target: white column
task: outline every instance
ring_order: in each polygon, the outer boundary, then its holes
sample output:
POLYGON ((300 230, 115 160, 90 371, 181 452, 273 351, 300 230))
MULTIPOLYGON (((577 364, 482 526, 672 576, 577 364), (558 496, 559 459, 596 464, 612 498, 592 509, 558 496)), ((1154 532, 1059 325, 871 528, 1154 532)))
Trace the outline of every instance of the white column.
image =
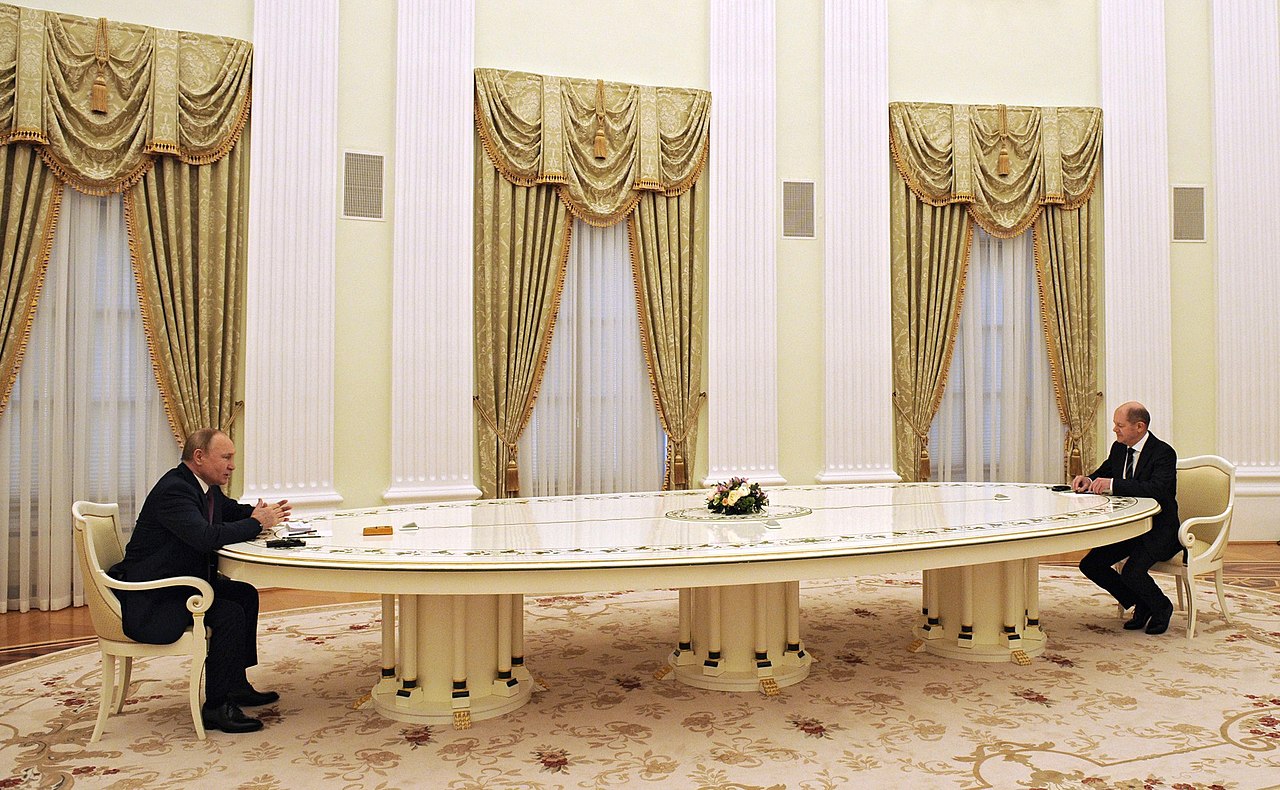
POLYGON ((775 0, 710 0, 710 81, 714 105, 709 168, 710 198, 708 333, 707 337, 708 483, 737 475, 762 483, 784 483, 778 468, 776 357, 776 234, 778 184, 776 178, 776 55, 775 0))
POLYGON ((246 321, 245 404, 242 462, 245 500, 288 498, 297 512, 330 509, 342 501, 333 484, 334 326, 336 249, 338 0, 256 0, 254 4, 254 100, 252 113, 246 321))
POLYGON ((479 498, 474 478, 474 454, 472 314, 474 147, 473 104, 474 0, 399 0, 397 14, 396 150, 394 175, 396 218, 393 237, 391 483, 382 496, 389 503, 479 498))
POLYGON ((1280 538, 1280 410, 1280 365, 1280 323, 1275 314, 1280 296, 1280 277, 1275 258, 1280 246, 1280 229, 1274 221, 1272 197, 1280 180, 1280 154, 1273 135, 1280 124, 1280 23, 1275 0, 1215 0, 1212 6, 1212 34, 1215 184, 1216 295, 1218 375, 1217 402, 1218 452, 1237 465, 1237 508, 1231 538, 1237 540, 1280 538))
POLYGON ((1141 400, 1151 412, 1158 436, 1175 441, 1172 388, 1169 191, 1164 3, 1160 0, 1101 0, 1099 54, 1104 133, 1104 193, 1105 397, 1099 408, 1108 422, 1113 408, 1126 400, 1141 400))
POLYGON ((899 481, 893 469, 892 372, 889 265, 888 0, 825 0, 824 177, 824 249, 825 463, 816 480, 827 483, 899 481))

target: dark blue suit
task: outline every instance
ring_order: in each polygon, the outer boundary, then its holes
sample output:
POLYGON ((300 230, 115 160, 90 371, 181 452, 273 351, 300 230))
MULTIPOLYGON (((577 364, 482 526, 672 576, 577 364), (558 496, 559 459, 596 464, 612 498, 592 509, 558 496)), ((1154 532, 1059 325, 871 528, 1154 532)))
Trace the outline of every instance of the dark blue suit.
POLYGON ((1122 542, 1092 549, 1080 563, 1080 569, 1089 578, 1112 594, 1125 609, 1139 603, 1149 611, 1159 611, 1171 606, 1169 600, 1150 576, 1149 569, 1157 562, 1168 560, 1183 548, 1178 540, 1179 518, 1176 499, 1177 465, 1176 450, 1149 432, 1131 479, 1121 479, 1128 447, 1119 442, 1113 443, 1108 456, 1090 478, 1112 478, 1113 495, 1153 498, 1160 506, 1161 512, 1152 518, 1152 528, 1146 533, 1122 542), (1117 574, 1112 565, 1125 559, 1122 571, 1117 574))
MULTIPOLYGON (((216 551, 223 546, 252 539, 262 531, 259 522, 251 517, 253 508, 226 497, 217 486, 209 488, 213 496, 212 524, 208 518, 205 499, 194 473, 182 463, 159 479, 146 498, 122 560, 110 570, 110 575, 122 581, 148 581, 177 576, 195 576, 210 581, 215 593, 214 603, 205 616, 205 623, 211 630, 209 652, 206 664, 206 705, 216 705, 226 701, 229 693, 248 687, 244 669, 257 663, 256 646, 258 595, 254 586, 220 577, 216 571, 216 551)), ((134 640, 151 644, 169 644, 178 639, 193 620, 185 601, 196 591, 189 586, 148 591, 119 592, 125 634, 134 640)))

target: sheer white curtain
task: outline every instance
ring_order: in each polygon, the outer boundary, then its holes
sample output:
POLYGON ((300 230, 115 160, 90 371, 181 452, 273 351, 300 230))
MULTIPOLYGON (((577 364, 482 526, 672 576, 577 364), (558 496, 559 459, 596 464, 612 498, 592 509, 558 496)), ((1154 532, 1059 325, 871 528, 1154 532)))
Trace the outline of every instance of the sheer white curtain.
POLYGON ((42 293, 23 363, 10 402, 0 420, 0 520, 0 576, 7 586, 0 610, 56 609, 84 603, 73 547, 71 505, 77 499, 120 503, 124 530, 130 530, 141 502, 160 474, 178 461, 178 450, 168 427, 148 356, 130 262, 121 196, 89 197, 67 188, 42 293))
POLYGON ((545 375, 529 426, 518 443, 522 494, 533 496, 661 489, 664 439, 655 406, 641 345, 625 222, 606 228, 595 228, 575 219, 564 290, 545 375))
POLYGON ((979 228, 975 232, 959 332, 943 401, 929 436, 934 481, 1062 482, 1062 456, 1063 429, 1057 412, 1038 303, 1032 236, 1030 231, 1010 240, 995 239, 979 228))

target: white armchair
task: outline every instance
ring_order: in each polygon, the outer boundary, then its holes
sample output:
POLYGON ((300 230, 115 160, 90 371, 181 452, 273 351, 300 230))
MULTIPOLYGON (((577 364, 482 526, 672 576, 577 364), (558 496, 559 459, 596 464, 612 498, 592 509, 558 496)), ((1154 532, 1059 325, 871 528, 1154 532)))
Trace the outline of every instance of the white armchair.
POLYGON ((1197 614, 1194 586, 1195 577, 1212 571, 1218 600, 1224 619, 1230 621, 1223 589, 1222 568, 1233 513, 1235 473, 1235 466, 1219 456, 1206 455, 1180 459, 1177 465, 1177 499, 1180 518, 1179 540, 1186 550, 1169 560, 1155 564, 1150 570, 1174 575, 1177 588, 1178 608, 1187 611, 1187 639, 1194 637, 1197 614))
POLYGON ((76 551, 85 583, 85 592, 101 653, 102 675, 98 716, 90 742, 97 742, 103 731, 109 712, 121 713, 129 689, 133 658, 141 656, 190 655, 189 702, 198 740, 206 739, 201 714, 201 681, 208 649, 208 632, 202 619, 214 599, 213 589, 205 580, 194 577, 176 577, 146 582, 121 582, 109 577, 105 571, 123 559, 124 550, 119 525, 119 505, 77 501, 73 506, 76 551), (120 603, 112 590, 147 590, 174 586, 192 587, 199 591, 188 599, 187 607, 193 614, 193 623, 176 642, 166 645, 143 644, 129 639, 123 631, 120 603), (116 657, 123 658, 117 677, 116 657))

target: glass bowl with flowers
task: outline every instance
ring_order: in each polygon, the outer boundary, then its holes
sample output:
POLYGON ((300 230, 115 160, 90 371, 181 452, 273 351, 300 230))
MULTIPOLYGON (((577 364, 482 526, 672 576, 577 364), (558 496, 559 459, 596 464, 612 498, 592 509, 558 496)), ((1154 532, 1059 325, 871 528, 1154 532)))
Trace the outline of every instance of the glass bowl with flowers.
POLYGON ((727 481, 716 484, 707 498, 707 509, 713 513, 725 515, 747 515, 759 513, 768 505, 768 496, 758 483, 753 483, 744 478, 734 477, 727 481))

